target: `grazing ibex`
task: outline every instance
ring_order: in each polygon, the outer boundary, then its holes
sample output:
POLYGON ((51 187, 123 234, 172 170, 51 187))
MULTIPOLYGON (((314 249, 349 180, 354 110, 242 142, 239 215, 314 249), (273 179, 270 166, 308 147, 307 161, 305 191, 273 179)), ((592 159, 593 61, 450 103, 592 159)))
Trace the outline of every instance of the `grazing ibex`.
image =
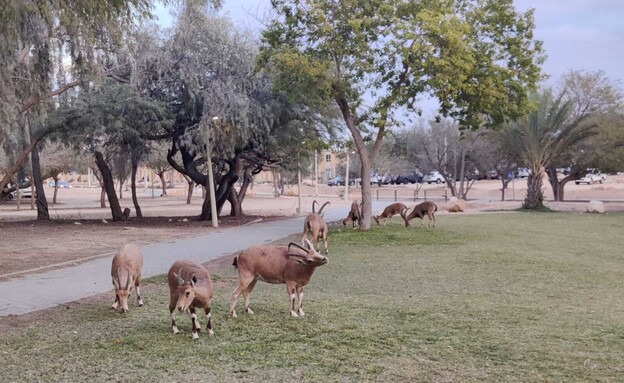
POLYGON ((214 333, 211 322, 211 306, 213 295, 212 281, 208 272, 202 265, 189 260, 181 260, 175 262, 171 267, 168 273, 168 283, 170 291, 170 301, 169 308, 171 321, 171 329, 174 334, 180 333, 176 325, 175 314, 176 307, 181 312, 187 312, 191 315, 192 329, 192 339, 198 339, 201 327, 197 318, 196 309, 203 308, 207 319, 207 332, 212 335, 214 333))
POLYGON ((352 226, 355 230, 357 222, 360 221, 361 217, 362 207, 362 200, 360 197, 352 202, 351 208, 349 213, 347 217, 341 221, 345 227, 349 221, 352 221, 352 226))
POLYGON ((319 203, 314 199, 312 206, 313 213, 307 216, 304 222, 304 228, 303 232, 302 243, 307 239, 307 234, 310 234, 312 243, 317 245, 317 251, 320 251, 320 240, 324 241, 325 254, 328 254, 328 224, 323 220, 322 212, 325 207, 331 203, 329 201, 324 203, 316 214, 314 205, 319 203))
POLYGON ((437 205, 430 201, 426 201, 415 206, 408 216, 406 215, 408 208, 404 208, 401 212, 401 215, 405 222, 405 226, 410 226, 409 221, 416 217, 420 218, 421 222, 421 226, 424 227, 423 220, 425 214, 429 217, 429 222, 428 227, 435 227, 435 213, 437 210, 437 205))
POLYGON ((139 246, 132 244, 126 244, 121 247, 112 260, 111 274, 116 296, 114 303, 112 305, 112 309, 119 308, 120 312, 124 313, 128 311, 128 301, 129 295, 133 287, 136 287, 137 300, 139 306, 143 306, 139 286, 141 277, 141 271, 143 263, 143 258, 139 246))
POLYGON ((401 214, 402 210, 406 209, 406 205, 397 201, 396 203, 391 204, 386 207, 381 214, 373 217, 377 224, 380 225, 380 220, 383 219, 383 224, 385 225, 388 218, 390 218, 391 223, 393 215, 401 214))
POLYGON ((295 317, 303 317, 305 314, 302 308, 303 288, 310 280, 316 268, 327 263, 328 259, 316 251, 310 241, 305 239, 306 248, 292 242, 287 246, 274 246, 270 245, 256 246, 246 249, 234 258, 233 266, 238 269, 239 283, 233 293, 230 308, 230 314, 236 318, 236 306, 238 298, 242 294, 244 298, 244 308, 246 313, 253 314, 249 301, 250 294, 258 280, 273 284, 286 284, 287 290, 290 300, 290 316, 295 317), (295 312, 295 293, 298 298, 298 310, 295 312), (296 248, 291 251, 291 246, 296 248))

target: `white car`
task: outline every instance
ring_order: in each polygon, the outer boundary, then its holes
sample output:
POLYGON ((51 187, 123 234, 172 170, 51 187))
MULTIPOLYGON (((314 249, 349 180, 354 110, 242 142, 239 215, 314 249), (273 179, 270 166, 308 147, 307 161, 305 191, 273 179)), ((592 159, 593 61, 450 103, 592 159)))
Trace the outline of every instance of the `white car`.
POLYGON ((429 173, 423 178, 423 182, 430 184, 434 182, 438 184, 445 182, 445 180, 443 176, 437 171, 433 171, 429 173))
POLYGON ((575 184, 578 185, 582 183, 590 184, 590 185, 596 182, 600 183, 601 184, 606 180, 606 176, 600 173, 587 173, 585 176, 575 181, 575 184))

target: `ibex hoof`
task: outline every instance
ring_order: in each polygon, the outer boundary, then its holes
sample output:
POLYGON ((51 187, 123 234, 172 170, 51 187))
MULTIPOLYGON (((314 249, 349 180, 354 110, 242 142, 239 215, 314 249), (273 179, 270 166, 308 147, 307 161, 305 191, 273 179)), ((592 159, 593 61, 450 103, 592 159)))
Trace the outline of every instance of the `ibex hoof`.
POLYGON ((214 335, 214 331, 212 329, 208 329, 208 334, 210 335, 214 335))
POLYGON ((296 312, 292 311, 290 313, 291 317, 296 318, 300 317, 299 316, 296 312))
POLYGON ((235 311, 231 311, 231 315, 233 318, 237 318, 237 315, 235 311))
POLYGON ((304 311, 301 309, 299 309, 298 313, 299 317, 303 318, 305 315, 304 311))
POLYGON ((246 311, 247 314, 253 315, 255 313, 250 309, 252 308, 247 308, 246 311))
POLYGON ((199 339, 199 336, 197 332, 193 332, 192 335, 192 339, 194 340, 199 339))
POLYGON ((138 301, 138 306, 141 307, 144 305, 144 302, 141 300, 138 301))
POLYGON ((172 333, 174 334, 178 334, 179 332, 178 328, 175 326, 173 326, 172 329, 172 333))

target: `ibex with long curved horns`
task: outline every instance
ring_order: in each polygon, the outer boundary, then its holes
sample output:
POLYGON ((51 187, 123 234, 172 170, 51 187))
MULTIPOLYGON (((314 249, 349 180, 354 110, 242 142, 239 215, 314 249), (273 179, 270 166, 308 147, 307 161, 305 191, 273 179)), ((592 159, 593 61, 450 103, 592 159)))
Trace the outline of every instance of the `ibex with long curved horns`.
POLYGON ((290 316, 295 317, 303 317, 305 314, 302 308, 303 288, 310 280, 316 268, 327 263, 328 259, 316 251, 310 241, 305 239, 306 248, 292 242, 287 246, 262 245, 248 248, 235 257, 233 261, 233 266, 238 269, 239 283, 232 295, 230 310, 231 316, 236 317, 236 304, 240 295, 244 295, 244 309, 247 314, 254 314, 250 307, 249 296, 258 280, 274 284, 286 284, 287 290, 290 300, 290 316), (298 296, 298 308, 295 312, 295 296, 298 296), (294 252, 290 247, 295 247, 294 252))
POLYGON ((331 203, 329 201, 325 202, 319 209, 318 213, 315 212, 315 204, 319 203, 314 199, 312 206, 313 213, 307 216, 304 222, 304 228, 303 232, 302 243, 307 239, 307 234, 309 233, 311 237, 311 242, 317 246, 317 251, 320 251, 320 245, 319 241, 322 239, 324 243, 325 254, 328 254, 328 226, 323 217, 322 212, 325 207, 331 203))

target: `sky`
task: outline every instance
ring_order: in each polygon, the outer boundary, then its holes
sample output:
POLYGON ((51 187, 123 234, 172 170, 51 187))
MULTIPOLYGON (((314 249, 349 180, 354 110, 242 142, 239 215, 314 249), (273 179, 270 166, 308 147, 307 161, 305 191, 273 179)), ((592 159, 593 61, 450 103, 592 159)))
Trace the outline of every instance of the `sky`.
MULTIPOLYGON (((610 80, 624 81, 624 0, 513 0, 516 8, 523 12, 531 8, 535 8, 535 38, 543 42, 547 58, 543 66, 543 73, 549 76, 546 84, 555 85, 564 73, 570 70, 587 70, 591 71, 602 70, 610 80)), ((266 20, 270 12, 270 0, 223 0, 223 7, 219 13, 230 17, 235 24, 258 33, 262 28, 261 20, 266 20)), ((161 8, 158 12, 164 25, 170 19, 161 8)))

